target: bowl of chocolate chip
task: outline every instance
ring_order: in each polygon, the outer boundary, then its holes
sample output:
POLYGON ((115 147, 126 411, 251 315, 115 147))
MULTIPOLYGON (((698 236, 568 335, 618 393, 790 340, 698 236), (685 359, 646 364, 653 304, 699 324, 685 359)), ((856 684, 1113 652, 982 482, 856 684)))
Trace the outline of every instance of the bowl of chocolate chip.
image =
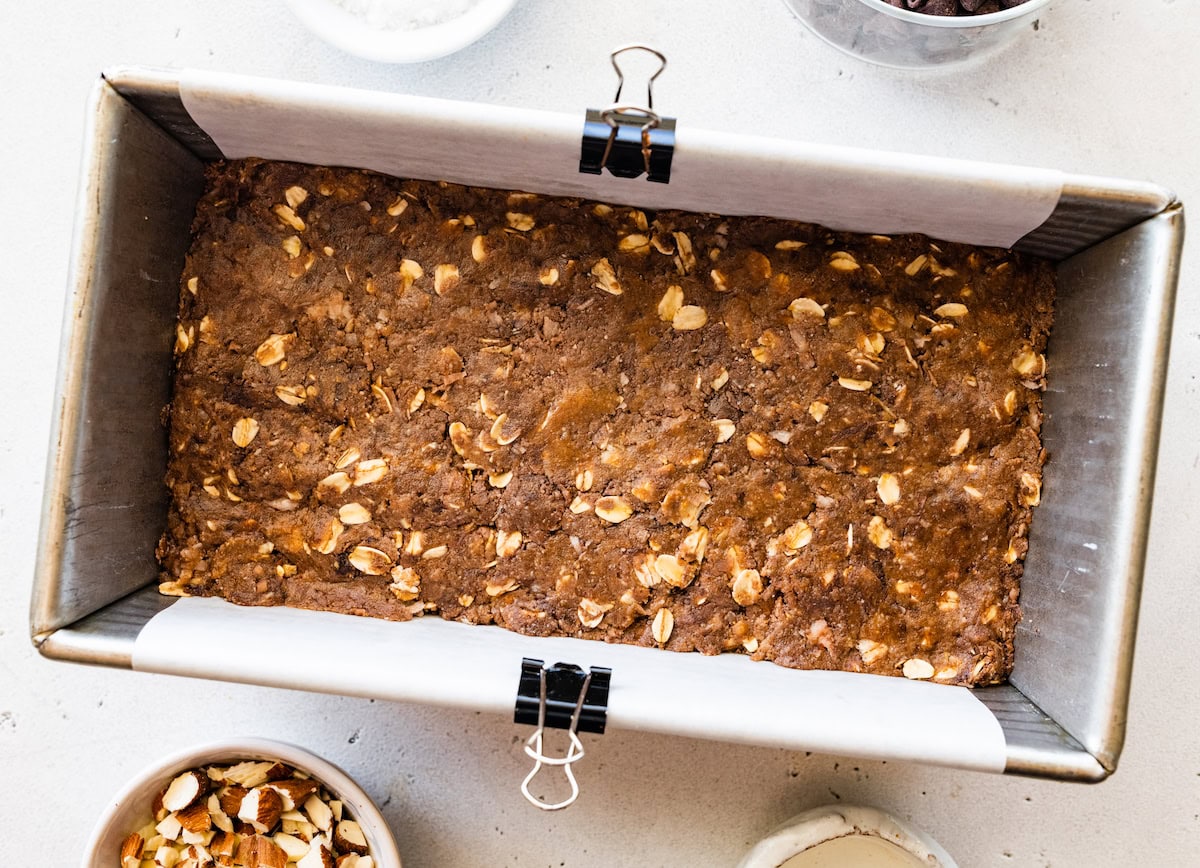
POLYGON ((367 794, 341 769, 301 747, 263 739, 240 739, 204 745, 171 755, 146 768, 111 799, 93 832, 82 861, 82 868, 201 868, 218 865, 259 868, 402 868, 396 844, 386 820, 367 794))
POLYGON ((1036 29, 1039 15, 1051 0, 783 0, 801 21, 825 41, 851 55, 879 65, 913 69, 935 69, 987 58, 1012 43, 1020 33, 1036 29))

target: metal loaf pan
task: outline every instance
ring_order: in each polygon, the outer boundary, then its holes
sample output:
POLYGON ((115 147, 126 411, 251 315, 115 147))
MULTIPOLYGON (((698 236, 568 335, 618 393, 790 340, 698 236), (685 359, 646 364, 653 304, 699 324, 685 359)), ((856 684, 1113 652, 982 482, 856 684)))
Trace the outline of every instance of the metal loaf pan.
MULTIPOLYGON (((1024 614, 1017 636, 1016 666, 1009 684, 975 691, 1004 730, 1007 772, 1083 781, 1101 781, 1115 769, 1122 746, 1183 226, 1182 206, 1154 185, 1067 175, 1051 215, 1014 246, 1057 261, 1060 281, 1057 315, 1047 355, 1050 372, 1043 438, 1052 458, 1045 471, 1044 497, 1033 524, 1021 598, 1024 614)), ((32 641, 47 658, 130 668, 135 638, 149 619, 173 601, 158 595, 154 548, 166 522, 166 438, 160 415, 169 398, 177 288, 205 162, 223 154, 186 109, 178 72, 123 68, 101 77, 92 96, 40 540, 31 618, 32 641)), ((457 179, 488 185, 489 135, 503 129, 508 110, 481 109, 478 152, 462 153, 457 179)), ((597 197, 655 208, 662 185, 604 177, 597 197)), ((566 167, 530 175, 523 187, 539 192, 567 192, 578 152, 562 154, 566 167)), ((864 153, 825 149, 826 157, 847 180, 864 153)), ((937 181, 914 168, 911 185, 937 193, 937 181)), ((429 123, 454 124, 440 102, 429 123)), ((683 173, 688 155, 681 145, 676 162, 683 173)), ((786 187, 786 170, 775 178, 786 187)))

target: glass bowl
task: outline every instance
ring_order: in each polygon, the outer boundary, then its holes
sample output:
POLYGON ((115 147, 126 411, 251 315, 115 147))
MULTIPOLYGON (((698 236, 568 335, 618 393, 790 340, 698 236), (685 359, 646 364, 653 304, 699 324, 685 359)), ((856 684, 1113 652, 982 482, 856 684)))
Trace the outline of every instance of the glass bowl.
POLYGON ((783 0, 801 21, 826 42, 855 57, 884 66, 915 69, 934 69, 986 58, 1007 46, 1023 31, 1031 29, 1034 21, 1051 0, 1031 0, 1006 10, 975 16, 938 16, 897 8, 881 0, 783 0))

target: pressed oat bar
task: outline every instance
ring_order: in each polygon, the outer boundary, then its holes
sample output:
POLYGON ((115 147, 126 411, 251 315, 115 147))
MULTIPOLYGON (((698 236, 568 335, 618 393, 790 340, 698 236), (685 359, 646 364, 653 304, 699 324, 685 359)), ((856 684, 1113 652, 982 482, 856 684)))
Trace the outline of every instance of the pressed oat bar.
POLYGON ((425 613, 537 635, 568 635, 707 653, 737 650, 790 667, 852 670, 972 685, 1001 681, 1011 669, 1018 588, 1032 508, 1040 499, 1040 399, 1055 290, 1050 265, 1009 252, 900 236, 861 236, 774 219, 658 212, 283 163, 240 161, 211 166, 183 276, 171 421, 170 519, 160 547, 165 593, 221 596, 239 604, 296 606, 403 620, 425 613))

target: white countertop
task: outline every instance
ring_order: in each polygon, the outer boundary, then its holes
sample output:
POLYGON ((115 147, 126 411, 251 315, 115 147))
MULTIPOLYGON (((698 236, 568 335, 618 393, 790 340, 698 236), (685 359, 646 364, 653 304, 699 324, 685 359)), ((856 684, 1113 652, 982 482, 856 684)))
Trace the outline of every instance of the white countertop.
POLYGON ((1200 693, 1197 682, 1200 449, 1200 265, 1192 249, 1184 255, 1126 747, 1116 776, 1094 787, 621 732, 588 738, 579 804, 548 816, 526 805, 516 789, 527 768, 520 744, 528 729, 488 715, 66 665, 41 659, 29 644, 27 618, 87 92, 101 68, 124 63, 197 67, 572 112, 607 101, 613 86, 607 51, 627 41, 649 41, 671 59, 656 89, 656 104, 694 126, 1152 180, 1174 190, 1185 203, 1200 201, 1199 13, 1193 0, 1056 0, 1013 49, 983 67, 931 77, 871 67, 834 51, 805 30, 778 0, 636 2, 632 0, 523 0, 494 33, 456 56, 417 66, 384 66, 344 56, 308 35, 280 2, 129 0, 108 4, 64 0, 54 3, 8 3, 1 14, 0 286, 5 308, 0 386, 0 548, 6 560, 0 591, 0 865, 74 866, 97 812, 131 774, 169 750, 240 733, 294 741, 342 765, 377 798, 396 831, 406 866, 732 866, 750 844, 787 817, 821 803, 838 802, 878 805, 933 835, 965 866, 1200 865, 1200 693))

